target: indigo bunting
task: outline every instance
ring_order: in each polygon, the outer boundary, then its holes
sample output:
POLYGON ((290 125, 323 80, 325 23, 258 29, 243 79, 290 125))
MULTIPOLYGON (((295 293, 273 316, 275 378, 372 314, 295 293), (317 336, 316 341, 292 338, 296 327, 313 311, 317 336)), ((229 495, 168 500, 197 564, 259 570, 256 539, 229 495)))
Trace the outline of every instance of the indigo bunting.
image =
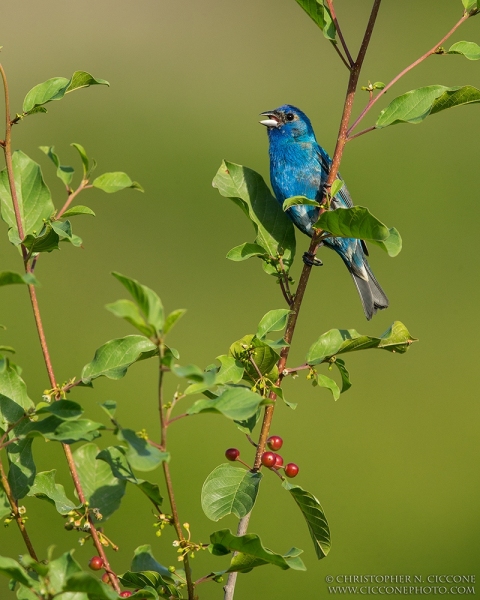
MULTIPOLYGON (((310 120, 302 111, 292 105, 284 105, 274 110, 260 113, 268 118, 259 122, 268 128, 271 185, 280 205, 288 198, 295 196, 304 196, 313 200, 321 201, 332 161, 329 155, 317 142, 310 120)), ((388 299, 373 274, 367 261, 368 251, 364 240, 335 237, 324 238, 323 244, 339 254, 353 278, 361 299, 366 318, 370 320, 377 310, 388 307, 388 299)), ((312 237, 314 231, 312 226, 318 218, 320 209, 314 206, 299 205, 288 208, 287 213, 297 228, 305 234, 312 237)), ((331 209, 353 207, 353 202, 347 189, 345 184, 331 201, 331 209)), ((309 264, 322 265, 321 261, 312 261, 312 256, 305 252, 303 260, 309 264)))

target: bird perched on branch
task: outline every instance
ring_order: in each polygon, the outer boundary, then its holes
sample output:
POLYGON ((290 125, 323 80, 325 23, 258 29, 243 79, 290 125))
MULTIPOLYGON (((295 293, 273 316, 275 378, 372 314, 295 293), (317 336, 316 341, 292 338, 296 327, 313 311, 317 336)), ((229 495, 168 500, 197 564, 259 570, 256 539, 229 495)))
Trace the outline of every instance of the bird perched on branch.
MULTIPOLYGON (((321 202, 324 194, 324 189, 332 161, 329 155, 317 142, 310 120, 302 111, 292 105, 284 105, 274 110, 261 113, 266 119, 259 122, 267 127, 269 141, 270 171, 271 183, 277 200, 281 205, 288 198, 295 196, 304 196, 309 199, 321 202)), ((388 299, 373 274, 367 261, 368 251, 364 240, 336 237, 328 237, 323 240, 324 245, 334 250, 339 254, 353 278, 361 299, 366 317, 369 321, 378 309, 388 308, 388 299)), ((287 213, 295 225, 305 234, 312 237, 314 232, 313 225, 318 219, 320 209, 315 206, 298 205, 288 208, 287 213)), ((340 191, 331 200, 330 209, 353 207, 353 202, 344 184, 340 191)), ((312 265, 321 265, 321 262, 305 252, 304 261, 312 265)))

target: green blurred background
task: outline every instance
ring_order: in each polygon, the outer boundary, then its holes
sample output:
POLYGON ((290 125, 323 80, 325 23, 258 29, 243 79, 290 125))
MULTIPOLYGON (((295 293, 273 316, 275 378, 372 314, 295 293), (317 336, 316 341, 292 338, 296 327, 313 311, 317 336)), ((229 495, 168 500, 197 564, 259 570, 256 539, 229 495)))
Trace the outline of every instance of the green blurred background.
MULTIPOLYGON (((111 82, 111 88, 84 89, 48 106, 49 114, 32 116, 14 128, 14 145, 41 163, 59 207, 65 197, 52 165, 37 146, 54 144, 63 164, 80 164, 70 142, 82 143, 99 164, 98 173, 122 169, 145 187, 145 195, 129 190, 112 196, 90 189, 79 200, 95 209, 97 219, 78 217, 73 225, 84 240, 84 250, 67 247, 42 258, 38 265, 39 299, 57 378, 62 381, 78 374, 102 342, 134 332, 132 328, 105 311, 104 305, 126 295, 110 272, 115 269, 158 290, 167 309, 188 308, 187 314, 171 335, 171 343, 181 351, 182 364, 207 365, 242 335, 252 332, 266 310, 283 307, 279 286, 262 272, 259 260, 231 264, 224 256, 232 246, 254 239, 251 227, 235 205, 219 196, 210 184, 222 158, 246 165, 268 177, 267 137, 257 114, 287 102, 299 106, 311 117, 320 143, 333 153, 348 73, 320 32, 293 0, 177 2, 173 0, 130 0, 21 2, 2 2, 2 60, 10 80, 13 112, 20 110, 24 94, 37 83, 81 69, 111 82)), ((337 255, 326 250, 320 254, 326 265, 312 274, 292 348, 290 366, 301 363, 308 347, 321 333, 333 327, 350 328, 379 336, 395 320, 402 320, 420 341, 404 356, 365 351, 347 359, 354 387, 336 403, 327 390, 313 389, 303 378, 285 383, 290 400, 300 403, 295 413, 279 405, 272 432, 285 438, 283 457, 300 465, 298 483, 320 498, 329 520, 334 545, 327 559, 317 562, 303 518, 275 477, 266 474, 250 526, 272 550, 284 552, 294 545, 305 550, 306 573, 263 567, 240 577, 235 598, 315 598, 327 595, 326 574, 474 574, 478 569, 478 431, 477 350, 479 277, 478 233, 479 199, 478 156, 480 108, 476 105, 439 114, 416 126, 402 125, 369 134, 348 145, 341 168, 354 200, 401 232, 405 248, 395 260, 373 247, 370 261, 392 304, 367 324, 353 284, 337 255)), ((224 460, 224 448, 237 445, 248 459, 252 450, 232 423, 214 415, 202 415, 173 425, 170 434, 171 466, 182 520, 191 522, 194 540, 207 541, 211 530, 237 526, 233 517, 214 525, 202 514, 199 501, 201 486, 208 473, 224 460)), ((382 6, 360 82, 387 81, 441 38, 461 15, 461 0, 401 1, 382 6)), ((82 402, 92 419, 104 419, 98 403, 112 398, 119 403, 119 421, 158 437, 156 398, 156 362, 136 364, 120 382, 101 379, 92 390, 76 390, 70 398, 82 402)), ((2 343, 14 345, 32 398, 37 401, 48 384, 26 290, 14 285, 1 290, 2 343)), ((170 531, 157 539, 149 505, 136 489, 128 489, 121 510, 107 522, 107 533, 121 548, 110 560, 117 571, 127 570, 135 546, 150 542, 158 560, 167 565, 176 560, 170 531)), ((459 56, 433 57, 401 81, 386 100, 421 85, 480 85, 480 65, 459 56)), ((85 566, 93 551, 78 545, 77 534, 64 531, 63 522, 51 505, 27 498, 29 532, 41 557, 53 542, 57 553, 76 547, 76 556, 85 566)), ((352 49, 359 44, 371 2, 338 0, 338 14, 352 49)), ((70 496, 74 496, 59 445, 34 441, 39 470, 57 468, 70 496)), ((15 525, 0 531, 1 554, 15 556, 25 551, 15 525)), ((3 224, 1 269, 21 270, 20 258, 7 241, 3 224)), ((224 566, 225 560, 203 554, 193 562, 196 577, 224 566)), ((480 18, 470 20, 451 40, 480 40, 480 18)), ((222 598, 221 586, 209 583, 199 588, 201 598, 222 598)), ((359 93, 356 114, 366 102, 367 94, 359 93)), ((0 597, 13 597, 2 580, 0 597)), ((115 443, 108 433, 99 442, 100 446, 115 443)), ((298 236, 300 253, 308 240, 298 236)), ((158 470, 148 477, 162 481, 158 470)))

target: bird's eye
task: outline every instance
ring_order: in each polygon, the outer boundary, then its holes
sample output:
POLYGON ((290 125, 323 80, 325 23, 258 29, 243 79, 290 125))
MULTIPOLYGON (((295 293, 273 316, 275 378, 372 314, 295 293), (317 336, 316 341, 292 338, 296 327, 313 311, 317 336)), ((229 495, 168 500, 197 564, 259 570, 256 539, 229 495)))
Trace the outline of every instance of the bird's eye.
POLYGON ((294 119, 294 114, 292 113, 287 113, 286 116, 287 121, 293 121, 294 119))

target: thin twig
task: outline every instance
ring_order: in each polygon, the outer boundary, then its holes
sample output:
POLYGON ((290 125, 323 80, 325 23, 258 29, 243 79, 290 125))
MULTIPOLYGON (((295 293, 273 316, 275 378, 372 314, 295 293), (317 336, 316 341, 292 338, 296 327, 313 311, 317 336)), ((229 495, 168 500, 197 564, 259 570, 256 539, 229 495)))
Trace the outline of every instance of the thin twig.
POLYGON ((250 356, 249 359, 249 361, 253 366, 260 379, 264 378, 260 370, 252 356, 250 356))
MULTIPOLYGON (((158 391, 158 406, 160 419, 161 437, 160 445, 148 440, 148 442, 166 452, 167 436, 167 428, 169 424, 164 413, 163 398, 163 388, 164 372, 162 368, 162 362, 164 355, 164 346, 161 340, 158 340, 159 352, 159 368, 158 391)), ((173 523, 179 541, 183 542, 185 539, 179 517, 169 467, 167 462, 163 460, 162 464, 172 515, 173 523)), ((183 562, 185 570, 188 596, 188 600, 195 600, 194 583, 188 557, 188 552, 183 555, 183 562)), ((170 420, 170 424, 174 420, 182 416, 170 420)))
POLYGON ((369 127, 351 136, 348 136, 347 138, 347 142, 348 142, 367 133, 376 129, 376 125, 369 127))
POLYGON ((246 434, 247 440, 255 447, 257 447, 257 443, 253 440, 249 434, 246 434))
POLYGON ((458 27, 471 16, 466 12, 462 17, 444 37, 428 51, 402 71, 387 84, 363 110, 347 132, 347 136, 353 139, 350 134, 380 98, 401 78, 407 73, 430 56, 434 54, 441 45, 455 32, 458 27))
POLYGON ((283 371, 283 375, 286 376, 294 372, 296 372, 302 370, 310 369, 312 367, 308 364, 304 364, 300 366, 293 368, 285 368, 283 371))
POLYGON ((56 220, 60 219, 69 207, 78 194, 85 189, 88 189, 93 187, 92 185, 88 185, 88 180, 83 179, 79 186, 76 190, 69 194, 68 198, 64 205, 60 210, 55 217, 56 220))
POLYGON ((187 413, 183 413, 183 414, 177 416, 170 419, 169 419, 166 423, 167 428, 169 426, 174 422, 183 418, 185 418, 191 416, 187 413))
POLYGON ((194 582, 194 585, 197 586, 202 583, 209 581, 212 581, 212 578, 215 576, 212 572, 211 574, 204 576, 194 582))
POLYGON ((350 53, 341 30, 335 11, 333 3, 333 0, 327 0, 328 7, 330 11, 331 15, 333 21, 338 34, 339 38, 348 60, 350 64, 351 69, 354 65, 354 61, 350 53))
POLYGON ((338 46, 334 41, 330 40, 333 47, 342 61, 349 71, 351 70, 351 68, 346 59, 343 55, 338 47, 338 46))

